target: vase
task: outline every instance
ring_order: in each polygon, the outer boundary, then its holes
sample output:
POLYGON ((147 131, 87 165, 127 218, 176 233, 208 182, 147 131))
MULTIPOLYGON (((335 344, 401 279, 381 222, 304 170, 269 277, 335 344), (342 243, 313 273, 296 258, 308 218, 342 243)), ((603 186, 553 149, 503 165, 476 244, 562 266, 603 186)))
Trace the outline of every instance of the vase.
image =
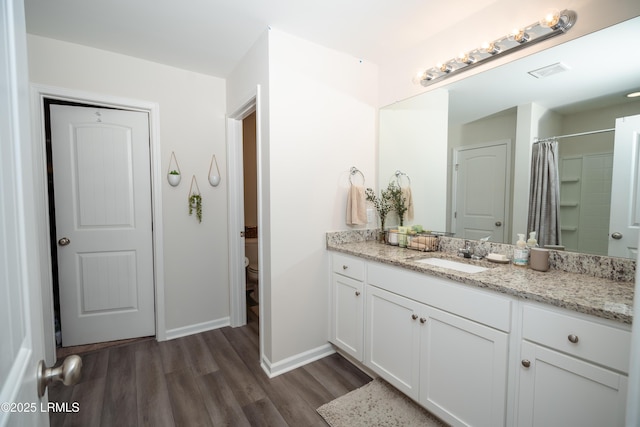
POLYGON ((181 179, 181 175, 177 174, 168 174, 168 181, 170 185, 174 187, 178 185, 180 183, 181 179))

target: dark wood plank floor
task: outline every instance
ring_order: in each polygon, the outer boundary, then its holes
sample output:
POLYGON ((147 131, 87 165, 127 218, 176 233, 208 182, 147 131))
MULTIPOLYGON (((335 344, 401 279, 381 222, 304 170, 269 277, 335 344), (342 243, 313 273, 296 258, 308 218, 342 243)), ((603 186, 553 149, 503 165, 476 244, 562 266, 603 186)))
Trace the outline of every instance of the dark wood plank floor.
POLYGON ((225 328, 164 342, 148 340, 91 352, 81 355, 83 359, 82 378, 75 386, 65 387, 58 383, 49 387, 49 400, 53 402, 78 402, 79 412, 50 413, 51 426, 296 426, 326 426, 325 422, 315 411, 317 407, 369 382, 371 378, 359 370, 339 355, 335 354, 271 379, 260 368, 257 323, 252 321, 246 326, 239 328, 225 328))

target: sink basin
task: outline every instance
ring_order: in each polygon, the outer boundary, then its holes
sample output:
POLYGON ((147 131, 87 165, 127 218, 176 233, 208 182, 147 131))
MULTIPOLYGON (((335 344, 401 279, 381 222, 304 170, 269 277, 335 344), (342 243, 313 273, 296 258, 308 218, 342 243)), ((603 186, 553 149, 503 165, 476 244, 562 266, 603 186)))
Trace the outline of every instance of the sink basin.
POLYGON ((459 262, 447 259, 437 258, 425 258, 416 261, 416 262, 430 265, 434 266, 458 271, 466 273, 477 273, 488 270, 488 268, 480 266, 459 262))

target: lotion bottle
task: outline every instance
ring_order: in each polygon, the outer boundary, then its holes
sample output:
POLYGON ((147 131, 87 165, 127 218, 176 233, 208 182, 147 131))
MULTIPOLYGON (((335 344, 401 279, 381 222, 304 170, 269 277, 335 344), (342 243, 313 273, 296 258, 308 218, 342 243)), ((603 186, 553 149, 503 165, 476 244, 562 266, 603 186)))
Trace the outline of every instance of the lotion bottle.
POLYGON ((524 239, 525 234, 518 234, 519 239, 516 243, 516 248, 514 248, 513 264, 519 266, 527 266, 528 264, 529 250, 528 250, 526 241, 524 239))

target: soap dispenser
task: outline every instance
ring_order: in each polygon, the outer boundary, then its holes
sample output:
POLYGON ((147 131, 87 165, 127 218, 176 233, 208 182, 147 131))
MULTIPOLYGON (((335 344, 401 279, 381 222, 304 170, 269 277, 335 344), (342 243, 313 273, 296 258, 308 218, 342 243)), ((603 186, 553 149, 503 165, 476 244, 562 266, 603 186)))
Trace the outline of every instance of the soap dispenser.
POLYGON ((519 266, 528 266, 529 251, 527 247, 527 243, 524 238, 525 234, 518 234, 519 239, 516 243, 516 248, 514 248, 513 264, 519 266))
POLYGON ((534 231, 529 233, 529 238, 526 243, 528 248, 530 249, 536 247, 538 247, 536 236, 536 232, 534 231))

